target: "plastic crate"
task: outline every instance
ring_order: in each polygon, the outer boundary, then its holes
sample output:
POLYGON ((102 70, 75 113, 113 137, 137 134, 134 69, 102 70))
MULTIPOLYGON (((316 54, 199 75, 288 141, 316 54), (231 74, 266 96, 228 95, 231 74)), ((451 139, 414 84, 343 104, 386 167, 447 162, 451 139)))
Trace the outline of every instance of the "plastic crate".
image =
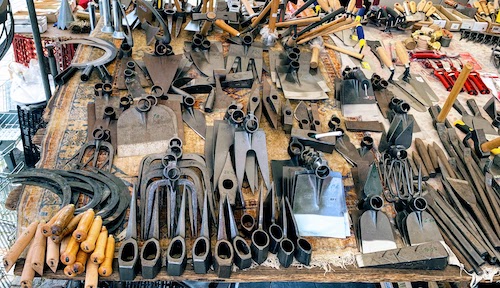
MULTIPOLYGON (((31 59, 37 59, 36 50, 33 38, 27 37, 19 34, 15 34, 13 40, 12 45, 14 52, 14 58, 15 62, 28 66, 31 59)), ((42 44, 45 56, 48 56, 45 46, 49 44, 54 44, 55 46, 54 52, 55 58, 58 64, 61 71, 68 67, 70 65, 75 53, 78 44, 60 44, 61 39, 42 39, 42 44)))
POLYGON ((39 128, 41 128, 45 123, 42 122, 42 117, 44 108, 46 104, 44 103, 42 104, 37 104, 22 106, 17 106, 19 122, 19 125, 21 129, 21 137, 23 144, 24 156, 25 162, 25 166, 33 168, 40 159, 40 152, 39 148, 33 142, 33 137, 39 128))

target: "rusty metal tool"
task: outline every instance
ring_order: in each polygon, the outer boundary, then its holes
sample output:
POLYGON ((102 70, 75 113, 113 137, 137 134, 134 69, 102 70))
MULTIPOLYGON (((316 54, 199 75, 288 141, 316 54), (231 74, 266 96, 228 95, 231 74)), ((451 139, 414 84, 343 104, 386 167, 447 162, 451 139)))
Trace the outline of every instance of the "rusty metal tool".
POLYGON ((226 196, 226 207, 227 219, 229 219, 229 232, 233 249, 234 255, 234 263, 240 270, 249 268, 252 263, 252 259, 251 248, 245 240, 239 234, 237 226, 231 206, 227 200, 226 196))
POLYGON ((142 269, 142 276, 146 279, 154 279, 161 269, 161 247, 158 239, 160 239, 159 217, 160 195, 156 190, 162 185, 170 185, 169 180, 159 180, 154 182, 148 187, 147 200, 147 209, 145 213, 148 217, 142 221, 142 226, 144 238, 147 239, 144 243, 140 252, 140 258, 142 269))
POLYGON ((424 165, 430 177, 433 178, 436 176, 436 172, 433 165, 427 150, 426 145, 421 138, 416 138, 414 142, 417 150, 421 159, 422 159, 424 165))
POLYGON ((137 207, 136 186, 134 185, 132 192, 130 205, 128 222, 126 230, 126 238, 121 244, 118 254, 118 261, 120 280, 123 281, 130 281, 134 280, 139 270, 138 261, 139 250, 137 242, 137 207))
POLYGON ((288 218, 285 201, 285 197, 282 197, 281 202, 281 207, 282 205, 280 216, 281 227, 283 228, 283 237, 279 244, 278 252, 277 253, 278 259, 282 267, 288 268, 291 264, 293 260, 293 256, 295 249, 295 245, 292 240, 288 238, 288 218))
POLYGON ((285 205, 286 210, 283 212, 287 213, 287 218, 290 230, 288 232, 288 236, 293 242, 295 246, 294 255, 295 259, 300 263, 305 265, 309 265, 310 263, 312 252, 312 246, 310 242, 306 239, 300 236, 297 225, 290 202, 289 203, 288 197, 284 197, 285 205))
POLYGON ((219 203, 219 207, 217 237, 217 241, 215 246, 214 261, 214 269, 218 277, 223 278, 230 278, 232 272, 232 268, 234 257, 234 250, 232 244, 228 241, 227 236, 225 214, 225 207, 224 203, 227 202, 227 198, 225 199, 220 199, 219 203))
POLYGON ((282 108, 282 127, 286 134, 290 134, 293 126, 293 114, 291 105, 289 99, 286 99, 286 101, 282 108))
POLYGON ((256 78, 260 81, 262 81, 263 61, 263 48, 252 45, 253 39, 252 41, 248 40, 241 45, 231 44, 229 48, 228 54, 226 58, 226 70, 228 74, 231 71, 237 59, 238 59, 237 67, 233 72, 251 71, 255 72, 254 78, 256 78))
POLYGON ((173 276, 178 276, 182 275, 186 267, 187 261, 187 251, 185 239, 185 231, 186 229, 185 224, 186 216, 185 218, 186 194, 186 190, 188 189, 192 191, 195 189, 191 181, 184 179, 178 179, 177 182, 178 188, 182 189, 182 195, 179 212, 177 226, 176 236, 170 241, 167 251, 167 274, 173 276))
POLYGON ((482 116, 479 108, 477 104, 474 99, 467 99, 466 102, 468 106, 471 110, 474 116, 473 121, 472 119, 474 129, 476 130, 479 129, 483 129, 484 133, 488 135, 498 135, 498 133, 494 128, 491 123, 482 116))
POLYGON ((206 121, 205 116, 202 112, 197 109, 194 109, 195 99, 193 96, 179 88, 172 86, 171 88, 176 94, 182 95, 183 99, 184 110, 182 114, 183 121, 197 134, 202 138, 205 139, 206 129, 206 121))
POLYGON ((276 223, 276 198, 275 185, 273 181, 271 189, 267 194, 266 198, 264 202, 264 219, 266 222, 266 227, 270 240, 269 248, 269 252, 276 254, 278 251, 280 243, 284 236, 283 230, 281 226, 276 223))
POLYGON ((210 228, 208 216, 208 194, 206 190, 204 193, 204 199, 202 209, 201 223, 201 227, 200 234, 193 244, 192 253, 193 262, 193 266, 195 273, 200 274, 206 274, 210 268, 212 261, 212 257, 210 241, 210 228))
POLYGON ((310 128, 312 128, 312 127, 308 105, 303 101, 300 101, 297 105, 294 111, 294 115, 295 119, 299 122, 299 126, 301 129, 308 130, 315 130, 310 128))
POLYGON ((262 264, 267 258, 269 250, 270 240, 269 234, 264 230, 264 191, 263 193, 264 188, 261 182, 261 185, 259 193, 258 214, 257 229, 253 231, 251 238, 251 246, 250 246, 252 253, 252 259, 258 264, 262 264))
MULTIPOLYGON (((137 6, 141 9, 146 9, 150 11, 160 25, 163 31, 163 36, 157 36, 155 32, 155 34, 150 33, 151 37, 146 40, 149 45, 155 39, 159 41, 164 44, 169 44, 171 40, 170 28, 168 30, 168 25, 164 22, 163 18, 160 14, 152 5, 152 4, 147 1, 139 0, 137 6)), ((142 18, 144 19, 140 19, 142 28, 146 30, 151 24, 147 22, 147 19, 142 18)), ((155 31, 158 32, 159 30, 155 31)))
POLYGON ((263 96, 264 98, 262 102, 262 111, 267 120, 273 129, 278 129, 278 119, 282 109, 280 99, 278 95, 277 91, 273 84, 272 85, 267 77, 263 82, 263 96))

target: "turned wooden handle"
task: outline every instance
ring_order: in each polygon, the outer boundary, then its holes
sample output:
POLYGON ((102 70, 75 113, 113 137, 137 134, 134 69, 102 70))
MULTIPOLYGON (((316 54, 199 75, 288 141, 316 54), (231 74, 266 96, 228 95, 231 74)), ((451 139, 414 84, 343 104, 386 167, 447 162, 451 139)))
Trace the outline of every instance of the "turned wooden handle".
POLYGON ((479 3, 481 6, 482 10, 486 13, 488 13, 487 1, 485 0, 480 0, 479 3))
POLYGON ((402 63, 403 64, 406 66, 407 65, 409 65, 410 60, 406 49, 402 43, 403 42, 397 41, 395 45, 396 51, 397 56, 402 63))
POLYGON ((500 147, 500 137, 498 137, 494 139, 483 143, 481 145, 481 150, 485 152, 488 152, 492 150, 493 149, 500 147))
POLYGON ((89 260, 96 264, 100 264, 104 261, 105 255, 105 251, 107 243, 108 233, 107 228, 103 227, 100 233, 96 243, 95 249, 91 255, 89 260))
POLYGON ((76 276, 77 274, 74 272, 73 265, 67 265, 63 270, 64 274, 69 277, 71 277, 71 278, 76 276))
POLYGON ((177 13, 178 12, 181 12, 182 10, 181 4, 180 4, 179 0, 174 0, 174 4, 176 8, 177 13))
POLYGON ((331 11, 331 9, 329 5, 327 0, 317 0, 318 5, 320 6, 323 11, 327 12, 327 13, 331 11))
POLYGON ((48 237, 52 235, 52 232, 51 228, 54 223, 61 212, 63 210, 59 210, 49 221, 42 226, 42 232, 45 237, 48 237))
POLYGON ((99 277, 98 273, 98 269, 99 265, 94 263, 91 261, 87 261, 86 273, 85 278, 85 288, 98 288, 98 277, 99 277))
POLYGON ((480 3, 478 2, 474 2, 473 4, 473 8, 474 6, 477 10, 477 14, 478 13, 481 15, 485 15, 485 12, 482 7, 480 3))
POLYGON ((64 228, 66 227, 73 217, 74 211, 75 211, 75 207, 73 204, 69 204, 61 209, 62 210, 59 214, 53 225, 51 226, 52 234, 57 236, 61 234, 64 228))
POLYGON ((66 236, 71 234, 76 229, 79 222, 83 216, 83 213, 81 213, 74 217, 73 218, 63 230, 61 234, 57 236, 56 235, 52 235, 51 237, 54 242, 57 243, 61 243, 63 239, 65 239, 66 236))
POLYGON ((314 38, 329 34, 330 34, 344 30, 354 28, 357 24, 357 22, 352 22, 352 18, 351 21, 346 20, 342 23, 338 23, 337 25, 334 25, 329 28, 317 33, 312 34, 304 38, 297 42, 298 45, 305 43, 310 40, 314 38), (346 23, 351 23, 349 24, 344 24, 346 23))
POLYGON ((329 4, 331 8, 332 7, 334 11, 337 10, 343 6, 341 5, 339 0, 329 0, 329 4))
POLYGON ((74 237, 70 237, 70 239, 64 253, 61 254, 60 259, 63 264, 68 265, 72 265, 76 260, 76 256, 79 249, 80 242, 79 244, 74 237))
POLYGON ((114 257, 115 249, 115 240, 113 236, 109 234, 107 241, 105 253, 105 258, 103 262, 99 267, 98 271, 100 276, 106 277, 111 275, 113 271, 112 269, 112 265, 114 257))
POLYGON ((35 269, 34 271, 31 265, 31 259, 32 251, 31 246, 26 257, 22 272, 20 281, 21 285, 22 288, 31 288, 33 283, 33 281, 35 274, 35 269))
POLYGON ((270 32, 274 32, 274 31, 276 28, 277 15, 279 6, 279 0, 272 0, 271 10, 269 20, 269 28, 270 32))
POLYGON ((425 17, 429 17, 436 12, 437 8, 433 6, 434 7, 432 7, 427 11, 425 15, 427 16, 425 17))
POLYGON ((318 16, 313 17, 303 18, 298 19, 281 22, 276 23, 276 27, 279 28, 288 27, 294 25, 300 26, 304 26, 321 20, 322 19, 318 16))
POLYGON ((418 3, 417 7, 417 11, 419 12, 422 12, 427 2, 426 0, 422 0, 418 3))
POLYGON ((78 275, 82 274, 85 270, 86 264, 89 257, 89 254, 80 249, 77 254, 75 263, 73 265, 73 270, 76 275, 78 275))
POLYGON ((354 9, 356 1, 357 0, 350 0, 347 6, 346 12, 348 13, 352 13, 354 9))
POLYGON ((214 10, 214 6, 213 2, 215 1, 212 0, 208 0, 207 5, 207 12, 213 12, 214 10))
POLYGON ((208 0, 203 0, 202 2, 201 13, 205 14, 207 12, 208 4, 208 0))
POLYGON ((50 236, 46 238, 47 243, 46 245, 47 249, 46 258, 46 262, 47 266, 51 269, 51 271, 55 273, 57 269, 59 263, 60 251, 60 244, 55 243, 50 236))
POLYGON ((214 24, 220 28, 224 31, 229 33, 231 36, 235 36, 235 37, 240 35, 240 32, 229 25, 222 20, 220 19, 216 19, 218 20, 215 20, 214 24))
POLYGON ((324 24, 309 31, 303 34, 296 39, 299 41, 303 39, 308 38, 309 38, 309 40, 315 37, 319 33, 328 29, 336 29, 333 27, 340 27, 349 23, 353 22, 352 18, 347 18, 344 16, 326 24, 324 24))
POLYGON ((102 226, 102 219, 100 216, 96 216, 94 220, 88 233, 87 239, 81 243, 80 247, 84 252, 89 253, 93 252, 95 248, 96 242, 99 236, 102 226))
POLYGON ((259 14, 258 16, 252 19, 252 22, 250 26, 253 28, 255 28, 267 14, 270 10, 272 5, 273 5, 273 1, 270 1, 259 14))
POLYGON ((210 29, 212 25, 212 22, 211 21, 205 20, 203 23, 201 30, 200 29, 200 34, 204 36, 207 36, 210 29))
POLYGON ((4 266, 6 271, 9 272, 12 267, 18 259, 20 255, 25 249, 33 238, 36 232, 39 223, 40 222, 36 221, 32 223, 21 233, 16 241, 10 249, 4 256, 4 266))
POLYGON ((380 47, 382 46, 376 48, 376 51, 380 57, 382 62, 391 70, 394 70, 393 64, 391 59, 384 47, 380 47))
POLYGON ((401 12, 401 13, 405 13, 405 11, 403 5, 402 5, 399 3, 395 3, 394 5, 394 9, 395 9, 401 12))
POLYGON ((425 5, 423 9, 424 14, 425 13, 432 7, 433 7, 433 5, 432 1, 428 1, 425 5))
POLYGON ((66 249, 69 243, 71 237, 66 237, 58 244, 60 245, 59 248, 59 253, 60 255, 65 252, 66 249))
POLYGON ((251 15, 255 14, 255 13, 251 4, 248 0, 241 0, 240 2, 242 3, 249 15, 251 15))
POLYGON ((32 247, 32 255, 30 256, 32 268, 41 276, 43 276, 43 271, 45 263, 45 258, 46 246, 47 242, 45 237, 43 236, 42 227, 44 223, 40 222, 38 226, 34 237, 31 245, 32 247))
POLYGON ((316 69, 318 66, 319 58, 319 54, 320 50, 319 47, 313 47, 311 48, 312 52, 310 63, 310 68, 316 69))
POLYGON ((93 222, 95 215, 94 209, 90 209, 83 213, 84 214, 80 221, 79 221, 78 225, 76 229, 73 233, 73 237, 78 241, 76 242, 83 242, 87 237, 89 229, 93 222))
POLYGON ((464 84, 473 68, 472 64, 469 62, 464 65, 460 74, 452 88, 443 106, 441 111, 437 117, 435 122, 443 123, 452 107, 459 94, 462 89, 464 84))
POLYGON ((492 2, 488 2, 487 5, 488 10, 490 15, 495 14, 495 10, 494 6, 492 2))
POLYGON ((414 14, 417 12, 417 5, 415 1, 411 1, 409 4, 411 13, 414 14))
POLYGON ((364 57, 364 55, 347 49, 330 44, 326 43, 324 45, 325 47, 342 53, 353 57, 357 59, 362 60, 364 57))

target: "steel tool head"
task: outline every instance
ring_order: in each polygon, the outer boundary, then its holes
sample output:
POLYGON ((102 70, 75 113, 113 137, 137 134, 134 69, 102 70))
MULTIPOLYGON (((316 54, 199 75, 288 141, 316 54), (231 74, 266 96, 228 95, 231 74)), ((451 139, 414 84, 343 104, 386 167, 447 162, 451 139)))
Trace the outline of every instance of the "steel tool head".
POLYGON ((279 243, 278 254, 277 252, 278 259, 281 265, 286 268, 290 266, 293 261, 293 256, 295 249, 295 245, 293 241, 288 238, 288 222, 286 210, 285 197, 283 197, 281 202, 281 206, 280 221, 283 228, 283 239, 279 243))
POLYGON ((206 274, 210 268, 211 263, 212 259, 210 244, 209 217, 208 219, 208 194, 205 190, 203 204, 202 219, 200 235, 193 244, 192 254, 193 262, 193 266, 195 273, 200 274, 206 274))
POLYGON ((279 248, 279 244, 284 237, 282 228, 276 223, 276 195, 274 182, 273 181, 271 190, 267 194, 264 204, 264 219, 266 223, 266 228, 270 238, 269 252, 276 254, 279 248))
POLYGON ((187 261, 187 255, 185 239, 185 224, 186 216, 185 218, 186 195, 186 187, 188 180, 181 179, 178 183, 178 187, 182 187, 182 198, 180 206, 177 227, 177 236, 172 239, 169 244, 167 251, 167 274, 174 276, 178 276, 182 275, 185 269, 187 261))
POLYGON ((263 230, 264 218, 264 194, 263 192, 264 188, 261 182, 261 187, 259 193, 258 216, 258 222, 257 229, 252 234, 251 238, 252 242, 250 247, 252 252, 252 257, 257 264, 261 264, 267 259, 269 248, 270 240, 269 236, 265 230, 263 230))
POLYGON ((226 203, 226 208, 227 216, 229 220, 230 236, 233 247, 234 255, 234 262, 236 266, 240 269, 246 269, 250 267, 252 263, 252 256, 250 247, 246 241, 239 235, 237 226, 231 206, 228 201, 226 203))
POLYGON ((232 270, 232 266, 234 257, 234 252, 232 244, 227 240, 227 238, 224 203, 228 198, 219 200, 219 218, 218 225, 217 240, 214 252, 214 268, 218 277, 225 278, 229 278, 231 274, 232 270))
POLYGON ((141 260, 142 272, 142 277, 145 279, 154 279, 160 270, 161 268, 161 249, 159 241, 155 238, 151 238, 145 242, 141 250, 140 256, 141 260))

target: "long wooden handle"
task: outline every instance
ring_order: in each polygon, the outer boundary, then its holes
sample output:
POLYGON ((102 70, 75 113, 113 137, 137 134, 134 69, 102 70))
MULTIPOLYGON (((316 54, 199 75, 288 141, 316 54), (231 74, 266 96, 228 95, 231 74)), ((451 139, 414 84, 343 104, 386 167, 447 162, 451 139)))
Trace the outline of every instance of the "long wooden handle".
POLYGON ((417 5, 415 1, 411 1, 410 4, 410 10, 412 14, 416 13, 417 11, 417 5))
POLYGON ((104 261, 105 255, 105 251, 107 243, 108 233, 107 228, 103 227, 100 233, 96 243, 95 249, 91 255, 89 260, 96 264, 100 264, 104 261))
POLYGON ((226 32, 228 32, 231 36, 235 36, 235 37, 240 35, 240 32, 229 25, 222 20, 220 19, 216 19, 218 20, 215 20, 214 24, 226 32))
POLYGON ((323 45, 327 48, 340 52, 355 58, 361 60, 365 57, 363 56, 365 55, 340 47, 330 44, 326 43, 323 45))
POLYGON ((200 31, 200 34, 204 36, 207 36, 210 29, 212 25, 212 22, 207 20, 205 22, 204 20, 202 27, 200 31))
POLYGON ((394 70, 393 64, 391 59, 390 57, 387 53, 385 49, 385 48, 380 46, 376 48, 376 52, 377 52, 381 60, 389 69, 394 70))
POLYGON ((352 18, 347 18, 344 16, 326 24, 324 24, 311 30, 310 31, 303 34, 297 38, 297 41, 313 36, 312 38, 309 38, 309 40, 315 37, 315 35, 321 32, 331 28, 334 29, 333 27, 339 27, 350 23, 353 21, 352 18))
POLYGON ((357 24, 358 23, 346 20, 348 22, 350 22, 350 24, 345 24, 345 25, 340 23, 322 31, 306 37, 297 42, 298 45, 305 43, 310 40, 314 38, 333 33, 352 28, 354 28, 357 24))
POLYGON ((4 266, 6 271, 9 272, 12 267, 16 262, 21 254, 25 249, 28 245, 34 236, 36 232, 39 222, 35 221, 28 226, 19 236, 15 243, 10 249, 4 256, 4 266))
POLYGON ((422 0, 418 3, 417 7, 417 11, 419 12, 422 12, 427 2, 426 0, 422 0))
POLYGON ((318 16, 316 16, 314 17, 303 18, 280 22, 276 23, 276 27, 278 28, 289 27, 293 25, 302 26, 304 26, 318 21, 322 19, 318 16))
POLYGON ((340 8, 341 6, 340 1, 338 0, 328 0, 329 5, 334 11, 340 8))
POLYGON ((80 221, 79 221, 78 225, 76 229, 72 234, 79 243, 83 242, 87 237, 89 229, 93 222, 95 215, 94 209, 90 209, 83 213, 84 214, 80 221))
POLYGON ((34 237, 31 245, 32 247, 31 264, 33 269, 41 276, 43 276, 43 271, 45 263, 45 258, 46 246, 47 242, 45 237, 43 236, 42 227, 44 223, 39 223, 34 237))
POLYGON ((77 254, 75 262, 73 265, 73 270, 76 275, 78 275, 82 274, 85 270, 86 264, 88 260, 89 256, 89 254, 80 249, 77 254))
POLYGON ((96 216, 92 224, 90 229, 86 240, 82 242, 80 246, 82 250, 86 252, 86 253, 90 253, 94 251, 97 239, 98 239, 102 226, 102 219, 100 216, 96 216))
POLYGON ((99 276, 98 273, 98 269, 99 265, 94 263, 91 261, 87 261, 86 273, 85 278, 85 288, 98 288, 98 280, 99 276))
POLYGON ((32 268, 31 263, 31 259, 32 251, 31 246, 28 252, 27 257, 26 257, 22 272, 20 281, 21 285, 22 288, 30 288, 32 287, 32 283, 35 275, 35 270, 32 268))
POLYGON ((46 258, 46 262, 47 266, 51 269, 51 271, 55 273, 57 269, 59 263, 60 251, 60 244, 55 243, 50 236, 46 238, 47 243, 46 245, 47 249, 46 258))
POLYGON ((61 209, 62 210, 59 214, 57 218, 51 228, 53 236, 54 235, 60 235, 65 227, 67 226, 73 217, 74 211, 75 211, 75 207, 73 204, 69 204, 61 209))
POLYGON ((436 122, 443 123, 452 107, 459 94, 462 89, 464 84, 473 68, 472 64, 469 62, 464 65, 460 74, 458 78, 452 88, 444 104, 440 113, 436 118, 436 122))
POLYGON ((106 277, 111 275, 113 271, 112 266, 115 250, 115 240, 113 236, 109 234, 107 241, 107 243, 105 253, 105 258, 103 262, 100 266, 98 271, 100 276, 106 277))
POLYGON ((397 56, 402 63, 403 64, 406 66, 407 65, 409 65, 410 60, 406 49, 402 43, 403 42, 397 41, 395 45, 396 49, 396 52, 397 56))
POLYGON ((270 1, 259 14, 258 16, 253 19, 252 18, 252 22, 250 26, 253 28, 255 28, 267 14, 270 10, 272 5, 273 5, 273 1, 270 1))
POLYGON ((354 9, 356 1, 357 0, 350 0, 347 6, 346 12, 348 13, 352 13, 354 9))
POLYGON ((254 15, 255 13, 251 4, 248 0, 241 0, 241 2, 245 8, 245 9, 249 15, 254 15))
POLYGON ((181 12, 182 10, 181 4, 180 4, 179 0, 174 0, 174 4, 176 8, 177 13, 178 12, 181 12))
POLYGON ((327 0, 317 0, 318 5, 320 6, 323 11, 327 12, 327 13, 331 11, 331 9, 327 0))
POLYGON ((481 150, 485 152, 488 152, 492 150, 493 149, 500 147, 500 137, 498 137, 494 139, 483 143, 481 145, 481 150))
POLYGON ((45 237, 48 237, 52 235, 52 233, 51 228, 54 223, 61 212, 63 210, 59 210, 49 221, 42 226, 42 232, 45 237))
POLYGON ((71 237, 70 238, 68 245, 65 250, 64 253, 61 254, 60 259, 63 264, 68 265, 72 265, 76 260, 76 256, 79 249, 79 246, 81 244, 77 242, 75 238, 71 237))
POLYGON ((310 68, 315 69, 318 67, 319 57, 320 48, 315 46, 311 48, 312 52, 310 63, 310 68))
POLYGON ((425 13, 432 7, 433 7, 433 5, 432 1, 428 1, 425 5, 423 9, 424 14, 425 13))
POLYGON ((57 243, 61 243, 63 239, 65 239, 66 236, 71 234, 76 229, 79 222, 83 216, 83 213, 81 213, 74 217, 73 218, 63 230, 60 235, 56 236, 57 235, 52 235, 51 237, 54 242, 57 243))
POLYGON ((271 9, 269 20, 269 28, 270 32, 274 32, 274 31, 276 28, 277 15, 279 6, 279 0, 272 0, 272 4, 271 9))

